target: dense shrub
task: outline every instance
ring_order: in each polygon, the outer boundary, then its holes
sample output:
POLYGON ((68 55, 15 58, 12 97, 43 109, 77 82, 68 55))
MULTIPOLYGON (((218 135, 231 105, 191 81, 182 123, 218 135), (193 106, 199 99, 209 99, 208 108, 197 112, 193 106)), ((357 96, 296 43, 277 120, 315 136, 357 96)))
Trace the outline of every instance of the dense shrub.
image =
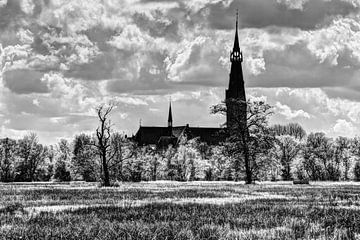
POLYGON ((354 177, 356 181, 360 181, 360 161, 358 161, 355 163, 354 170, 354 177))
POLYGON ((60 160, 56 162, 54 172, 54 178, 61 181, 70 181, 71 179, 70 170, 69 172, 66 165, 67 164, 63 161, 60 160))

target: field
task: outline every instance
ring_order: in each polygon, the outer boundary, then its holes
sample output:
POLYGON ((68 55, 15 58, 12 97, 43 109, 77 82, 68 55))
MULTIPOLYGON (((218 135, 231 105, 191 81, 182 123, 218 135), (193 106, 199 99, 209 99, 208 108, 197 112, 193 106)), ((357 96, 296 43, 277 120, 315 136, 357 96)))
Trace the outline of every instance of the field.
POLYGON ((48 183, 14 184, 0 184, 0 239, 198 239, 360 239, 360 183, 321 183, 313 182, 309 185, 292 185, 292 183, 280 182, 273 183, 269 182, 252 185, 230 182, 145 182, 143 183, 124 183, 112 188, 100 188, 93 184, 84 184, 80 185, 48 183))

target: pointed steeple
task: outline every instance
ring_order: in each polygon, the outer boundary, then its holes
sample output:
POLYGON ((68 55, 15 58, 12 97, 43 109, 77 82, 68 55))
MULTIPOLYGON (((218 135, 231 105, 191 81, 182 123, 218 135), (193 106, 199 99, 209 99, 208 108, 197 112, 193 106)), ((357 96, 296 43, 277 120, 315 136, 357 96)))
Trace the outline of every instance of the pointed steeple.
POLYGON ((236 30, 234 44, 233 48, 233 52, 240 52, 239 42, 238 37, 238 11, 237 9, 236 16, 236 30))
POLYGON ((242 122, 246 122, 246 97, 245 90, 243 73, 242 68, 243 56, 239 45, 238 30, 238 11, 236 14, 236 27, 234 45, 233 49, 230 56, 231 66, 229 83, 229 87, 226 91, 227 120, 227 128, 233 129, 236 124, 240 118, 242 122), (235 105, 231 102, 234 100, 239 100, 245 104, 240 105, 242 106, 235 105))
POLYGON ((169 107, 168 120, 168 127, 172 127, 173 120, 172 117, 172 112, 171 103, 171 99, 170 101, 169 107))
POLYGON ((234 42, 233 51, 231 53, 230 58, 231 62, 236 62, 234 61, 241 62, 242 62, 242 53, 240 49, 239 43, 238 32, 238 11, 237 9, 236 16, 236 29, 234 42))

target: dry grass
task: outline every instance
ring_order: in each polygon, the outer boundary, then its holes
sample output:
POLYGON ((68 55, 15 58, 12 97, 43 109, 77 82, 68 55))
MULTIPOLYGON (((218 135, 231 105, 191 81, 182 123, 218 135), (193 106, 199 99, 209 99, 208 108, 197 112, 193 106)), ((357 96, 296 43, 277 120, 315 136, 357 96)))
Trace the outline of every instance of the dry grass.
POLYGON ((51 184, 47 183, 25 184, 0 184, 0 239, 167 239, 360 239, 360 185, 356 183, 311 183, 311 185, 294 185, 285 182, 265 183, 247 185, 231 182, 191 182, 187 183, 171 182, 146 182, 144 183, 125 183, 115 188, 100 188, 95 184, 83 184, 79 186, 71 184, 51 184))

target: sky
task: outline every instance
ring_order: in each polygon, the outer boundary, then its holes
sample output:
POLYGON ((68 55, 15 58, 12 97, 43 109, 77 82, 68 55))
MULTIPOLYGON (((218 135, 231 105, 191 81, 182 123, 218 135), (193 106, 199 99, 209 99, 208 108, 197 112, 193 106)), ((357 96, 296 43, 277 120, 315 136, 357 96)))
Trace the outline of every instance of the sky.
POLYGON ((270 120, 271 124, 297 122, 301 124, 307 132, 324 132, 331 137, 359 135, 360 125, 360 0, 75 0, 0 0, 0 137, 19 138, 30 132, 36 132, 43 143, 54 144, 62 138, 69 139, 80 132, 91 133, 95 131, 98 121, 94 109, 101 104, 114 103, 116 107, 111 114, 113 129, 129 135, 136 133, 140 123, 149 126, 166 126, 169 100, 172 99, 174 125, 209 126, 217 127, 225 121, 224 117, 210 114, 209 107, 224 100, 229 78, 230 62, 229 57, 234 39, 236 8, 239 12, 239 41, 244 57, 243 67, 247 98, 262 99, 274 107, 274 114, 270 120))

